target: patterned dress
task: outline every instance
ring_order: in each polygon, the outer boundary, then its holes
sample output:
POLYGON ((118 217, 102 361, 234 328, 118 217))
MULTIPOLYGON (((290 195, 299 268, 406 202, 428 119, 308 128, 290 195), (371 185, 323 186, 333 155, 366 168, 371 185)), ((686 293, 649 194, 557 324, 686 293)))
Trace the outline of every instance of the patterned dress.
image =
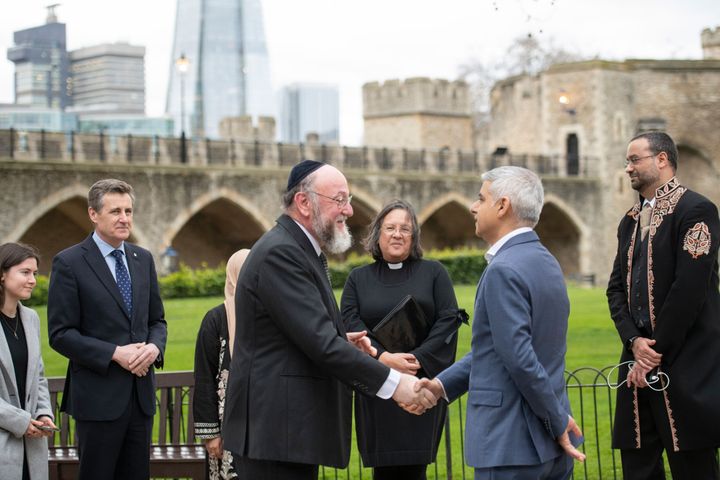
MULTIPOLYGON (((221 435, 221 427, 224 411, 226 390, 229 370, 230 360, 228 345, 228 330, 225 306, 221 304, 208 312, 202 322, 197 339, 195 355, 195 386, 193 402, 194 427, 196 437, 203 439, 212 439, 221 435)), ((207 478, 211 480, 232 479, 238 478, 234 465, 232 455, 229 450, 224 450, 222 459, 208 458, 208 473, 207 478)))

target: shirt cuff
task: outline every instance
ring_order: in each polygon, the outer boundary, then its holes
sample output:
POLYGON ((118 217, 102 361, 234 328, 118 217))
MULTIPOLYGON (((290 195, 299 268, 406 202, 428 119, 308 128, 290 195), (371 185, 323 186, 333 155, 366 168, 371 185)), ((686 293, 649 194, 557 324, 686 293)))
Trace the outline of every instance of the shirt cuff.
POLYGON ((391 398, 398 386, 401 376, 400 372, 393 369, 390 369, 389 375, 379 390, 376 394, 376 396, 382 399, 387 399, 391 398))
POLYGON ((442 397, 443 397, 445 401, 449 403, 449 399, 446 392, 445 388, 442 382, 439 378, 436 377, 434 380, 438 380, 437 381, 441 387, 442 391, 442 397))

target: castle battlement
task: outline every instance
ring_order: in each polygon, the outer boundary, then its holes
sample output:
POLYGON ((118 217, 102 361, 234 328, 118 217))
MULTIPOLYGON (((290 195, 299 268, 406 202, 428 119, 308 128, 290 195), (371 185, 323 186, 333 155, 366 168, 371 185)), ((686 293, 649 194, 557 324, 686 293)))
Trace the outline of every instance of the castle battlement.
POLYGON ((701 40, 703 51, 703 58, 708 59, 720 59, 720 26, 718 26, 713 29, 707 28, 702 31, 701 36, 701 40))
POLYGON ((275 117, 261 116, 255 118, 256 124, 253 123, 253 117, 248 115, 234 117, 225 117, 220 121, 219 128, 220 138, 225 139, 236 139, 244 141, 253 141, 272 142, 275 137, 275 117))
POLYGON ((463 81, 450 81, 442 79, 432 79, 425 77, 408 78, 403 81, 396 79, 388 80, 382 83, 378 82, 370 82, 363 85, 363 112, 364 118, 395 116, 421 113, 431 115, 456 116, 471 116, 471 104, 468 84, 463 81))

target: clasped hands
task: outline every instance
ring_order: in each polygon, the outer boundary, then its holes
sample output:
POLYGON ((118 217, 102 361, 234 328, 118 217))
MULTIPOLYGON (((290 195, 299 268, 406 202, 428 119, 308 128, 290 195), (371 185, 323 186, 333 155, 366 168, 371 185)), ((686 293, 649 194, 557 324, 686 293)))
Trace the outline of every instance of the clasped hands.
MULTIPOLYGON (((381 362, 401 373, 400 380, 392 398, 404 409, 410 413, 420 415, 430 408, 435 406, 439 397, 434 395, 431 391, 421 386, 421 382, 428 379, 419 380, 414 375, 420 367, 419 361, 411 354, 383 352, 380 358, 381 362)), ((377 350, 371 343, 366 331, 347 332, 346 336, 348 341, 358 349, 374 357, 377 355, 377 350)))
POLYGON ((649 372, 660 365, 663 356, 651 347, 656 344, 656 340, 643 337, 637 337, 633 343, 632 350, 635 361, 634 367, 629 370, 627 377, 627 385, 630 389, 634 386, 640 388, 648 387, 646 377, 649 372))
POLYGON ((52 419, 52 418, 46 415, 42 415, 36 419, 31 419, 24 435, 30 438, 43 437, 49 437, 53 435, 53 429, 57 428, 52 419))
POLYGON ((140 377, 146 376, 150 368, 160 353, 158 347, 152 343, 140 342, 121 346, 117 346, 113 355, 112 360, 119 364, 123 368, 140 377))

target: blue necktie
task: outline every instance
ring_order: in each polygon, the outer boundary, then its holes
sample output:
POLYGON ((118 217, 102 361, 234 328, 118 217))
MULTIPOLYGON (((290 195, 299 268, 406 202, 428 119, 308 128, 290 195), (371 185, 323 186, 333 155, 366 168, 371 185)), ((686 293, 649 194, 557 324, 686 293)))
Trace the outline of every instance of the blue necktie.
POLYGON ((128 313, 132 313, 132 289, 129 275, 127 270, 123 261, 123 252, 120 250, 115 250, 111 252, 116 261, 115 272, 116 281, 127 309, 128 313))

